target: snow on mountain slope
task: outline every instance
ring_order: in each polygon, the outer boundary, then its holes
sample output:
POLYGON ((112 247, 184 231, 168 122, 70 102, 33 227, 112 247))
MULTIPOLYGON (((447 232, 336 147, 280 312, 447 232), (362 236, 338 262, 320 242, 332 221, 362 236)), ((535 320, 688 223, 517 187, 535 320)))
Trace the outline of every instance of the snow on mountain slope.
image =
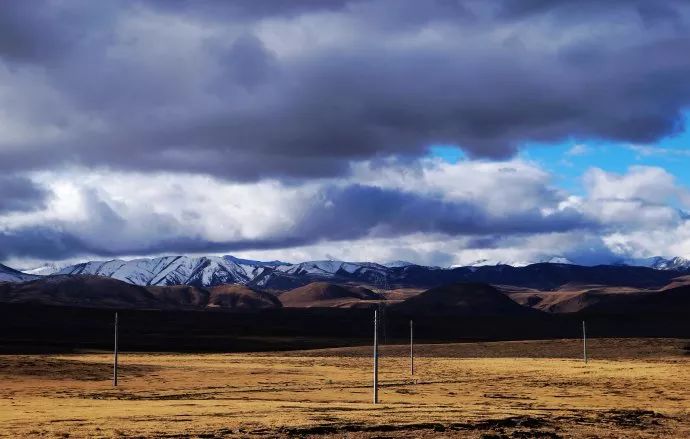
POLYGON ((277 267, 283 265, 292 265, 292 264, 285 262, 277 260, 265 262, 263 261, 252 260, 239 258, 230 255, 226 255, 222 257, 227 260, 235 263, 242 266, 261 267, 277 267))
MULTIPOLYGON (((357 281, 386 287, 392 283, 404 281, 411 276, 418 281, 425 276, 437 280, 450 270, 434 267, 424 267, 404 262, 393 262, 390 266, 367 262, 350 262, 330 260, 313 261, 291 264, 279 261, 264 262, 237 258, 228 255, 199 257, 169 256, 148 259, 95 261, 72 265, 61 269, 56 274, 72 275, 85 274, 109 277, 137 285, 146 286, 192 285, 202 287, 233 283, 280 289, 297 287, 308 281, 333 279, 340 282, 357 281)), ((690 260, 682 257, 670 258, 657 257, 641 260, 632 260, 621 262, 616 265, 642 266, 663 270, 690 271, 690 260)), ((501 273, 506 266, 520 267, 535 263, 574 264, 569 260, 560 256, 549 256, 538 260, 524 261, 495 261, 484 259, 465 267, 474 272, 481 270, 486 266, 496 266, 495 273, 501 273)), ((21 281, 38 277, 2 266, 4 270, 0 270, 0 281, 21 281)), ((52 267, 47 266, 36 269, 32 272, 51 274, 52 267)))
MULTIPOLYGON (((528 260, 503 260, 481 259, 472 262, 465 266, 470 267, 493 266, 502 265, 507 265, 515 267, 522 267, 538 263, 567 264, 575 265, 575 263, 564 257, 560 256, 547 256, 528 260)), ((465 265, 454 265, 449 268, 455 268, 462 267, 465 265)))
POLYGON ((57 273, 61 270, 71 265, 67 263, 46 263, 40 266, 28 269, 22 269, 21 272, 28 274, 44 276, 53 274, 57 273))
POLYGON ((666 270, 685 271, 690 270, 690 259, 678 256, 671 258, 667 258, 659 256, 641 259, 630 259, 622 261, 622 265, 641 266, 662 270, 666 270))
POLYGON ((418 265, 413 263, 401 260, 394 260, 396 261, 392 261, 384 263, 382 265, 389 268, 401 268, 403 267, 416 265, 418 265))
POLYGON ((39 278, 39 276, 24 273, 1 264, 0 265, 0 282, 23 282, 33 280, 39 278))
POLYGON ((667 259, 662 261, 658 261, 652 268, 668 270, 686 270, 690 269, 690 259, 682 257, 673 257, 675 258, 667 259))
POLYGON ((213 256, 205 257, 168 256, 150 259, 139 259, 128 261, 118 260, 89 262, 68 267, 60 271, 59 274, 90 274, 110 277, 137 285, 184 285, 207 286, 229 283, 246 283, 262 272, 265 267, 260 265, 239 264, 226 257, 213 256))
POLYGON ((339 272, 349 273, 350 274, 372 272, 380 274, 386 274, 387 267, 375 263, 365 262, 356 263, 350 262, 327 260, 323 261, 310 261, 292 265, 279 266, 275 269, 288 274, 297 275, 302 275, 307 274, 327 277, 331 277, 335 275, 339 272))

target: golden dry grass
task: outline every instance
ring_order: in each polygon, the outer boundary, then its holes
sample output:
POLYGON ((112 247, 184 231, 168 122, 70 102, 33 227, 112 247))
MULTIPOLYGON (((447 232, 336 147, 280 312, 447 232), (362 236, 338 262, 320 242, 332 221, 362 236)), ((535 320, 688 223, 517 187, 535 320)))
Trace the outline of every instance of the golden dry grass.
POLYGON ((323 434, 356 437, 690 437, 690 357, 682 352, 683 341, 665 340, 637 341, 593 340, 593 352, 619 352, 621 359, 595 359, 586 365, 577 358, 469 358, 479 352, 543 352, 546 357, 557 345, 578 355, 577 341, 529 342, 427 346, 418 346, 417 374, 411 379, 404 347, 385 347, 380 365, 381 403, 375 407, 371 402, 371 362, 363 348, 268 354, 152 354, 128 353, 121 355, 120 386, 114 390, 110 384, 111 357, 105 354, 0 356, 0 435, 7 437, 109 437, 126 436, 149 437, 299 436, 323 434), (660 355, 648 355, 656 349, 660 355))

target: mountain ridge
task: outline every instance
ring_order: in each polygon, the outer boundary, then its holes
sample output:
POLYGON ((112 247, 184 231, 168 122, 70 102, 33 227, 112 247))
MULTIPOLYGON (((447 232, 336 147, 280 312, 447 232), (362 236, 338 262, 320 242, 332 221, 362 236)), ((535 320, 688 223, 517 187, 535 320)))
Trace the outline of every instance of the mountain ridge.
POLYGON ((2 264, 0 264, 0 282, 23 282, 39 278, 40 276, 22 272, 9 267, 2 264))
MULTIPOLYGON (((411 286, 429 288, 455 282, 480 282, 550 290, 571 282, 638 287, 656 287, 668 283, 672 278, 690 273, 690 260, 679 257, 668 259, 659 257, 636 261, 641 265, 632 265, 621 263, 608 265, 586 266, 565 263, 559 258, 550 258, 550 262, 545 262, 521 266, 482 264, 478 265, 443 268, 404 263, 387 265, 370 262, 354 262, 327 260, 302 262, 293 264, 280 261, 263 262, 226 256, 168 256, 127 260, 90 261, 63 267, 55 275, 93 275, 114 278, 134 285, 145 286, 162 286, 183 285, 206 287, 228 284, 240 284, 267 290, 285 291, 303 286, 315 281, 329 281, 363 284, 375 289, 387 290, 391 288, 411 286)), ((1 266, 0 271, 0 280, 12 282, 22 282, 40 277, 1 266)))

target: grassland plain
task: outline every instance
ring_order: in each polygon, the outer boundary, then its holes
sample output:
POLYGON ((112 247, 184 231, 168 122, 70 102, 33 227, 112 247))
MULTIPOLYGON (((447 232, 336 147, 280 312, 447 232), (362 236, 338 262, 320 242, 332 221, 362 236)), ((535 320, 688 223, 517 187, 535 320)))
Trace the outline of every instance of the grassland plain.
POLYGON ((363 437, 595 437, 624 438, 690 437, 690 360, 686 340, 660 339, 595 339, 590 342, 591 361, 585 365, 580 358, 580 343, 575 340, 417 345, 416 374, 410 377, 406 346, 383 346, 380 366, 381 404, 372 405, 370 349, 361 347, 275 353, 235 354, 188 354, 122 353, 119 387, 111 388, 111 356, 103 353, 83 353, 64 355, 0 355, 0 435, 4 437, 191 437, 259 436, 276 437, 308 436, 363 437))

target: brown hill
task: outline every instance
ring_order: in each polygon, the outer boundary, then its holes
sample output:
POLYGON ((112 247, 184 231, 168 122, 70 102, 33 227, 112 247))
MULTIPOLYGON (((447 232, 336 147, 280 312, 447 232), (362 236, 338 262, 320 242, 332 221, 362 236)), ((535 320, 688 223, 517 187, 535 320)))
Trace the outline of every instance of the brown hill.
POLYGON ((601 314, 630 314, 669 313, 690 315, 690 285, 654 291, 642 291, 624 294, 586 293, 589 299, 587 305, 582 308, 582 312, 601 314))
POLYGON ((215 287, 209 291, 205 289, 187 285, 165 286, 138 286, 107 277, 88 275, 62 275, 46 277, 38 280, 22 283, 0 283, 0 302, 9 303, 30 303, 46 305, 99 308, 144 309, 201 309, 210 308, 233 309, 254 309, 277 308, 282 305, 277 298, 269 293, 253 290, 241 285, 224 285, 215 287))
POLYGON ((638 289, 623 287, 589 286, 578 286, 572 285, 568 288, 562 288, 557 291, 549 292, 508 292, 509 297, 522 305, 553 313, 575 313, 580 312, 614 314, 637 313, 669 313, 690 312, 690 285, 684 282, 676 281, 659 290, 638 289))
POLYGON ((662 290, 678 287, 683 286, 690 286, 690 275, 685 275, 687 276, 681 276, 673 279, 669 284, 662 288, 662 290))
POLYGON ((504 291, 509 297, 521 305, 552 313, 569 313, 578 312, 598 302, 603 298, 613 295, 637 293, 643 291, 649 291, 626 287, 614 287, 599 285, 589 285, 569 283, 554 291, 512 291, 514 290, 504 291))
POLYGON ((207 307, 213 307, 237 309, 255 309, 278 308, 282 306, 280 300, 270 293, 255 290, 243 285, 232 284, 228 285, 222 285, 214 287, 210 290, 210 295, 207 307))
POLYGON ((342 307, 355 306, 364 301, 371 301, 382 300, 383 298, 369 289, 360 286, 338 285, 325 282, 314 282, 302 287, 297 288, 284 293, 279 296, 280 300, 285 307, 342 307))
POLYGON ((172 307, 202 307, 207 305, 210 295, 208 291, 200 288, 188 285, 173 285, 169 286, 150 286, 146 287, 158 300, 160 304, 172 307))
POLYGON ((392 305, 391 309, 397 312, 408 314, 455 314, 479 316, 500 315, 518 316, 531 314, 535 311, 520 305, 495 288, 487 284, 475 283, 458 283, 434 288, 408 299, 401 303, 392 305))
POLYGON ((584 291, 578 291, 574 292, 510 292, 505 294, 519 304, 526 307, 530 307, 539 310, 553 313, 574 312, 579 311, 584 305, 584 291))
POLYGON ((159 306, 159 300, 149 291, 144 287, 132 285, 115 279, 88 275, 90 276, 53 276, 24 283, 2 284, 0 288, 0 301, 12 303, 31 303, 49 305, 88 307, 123 308, 155 308, 159 306))

